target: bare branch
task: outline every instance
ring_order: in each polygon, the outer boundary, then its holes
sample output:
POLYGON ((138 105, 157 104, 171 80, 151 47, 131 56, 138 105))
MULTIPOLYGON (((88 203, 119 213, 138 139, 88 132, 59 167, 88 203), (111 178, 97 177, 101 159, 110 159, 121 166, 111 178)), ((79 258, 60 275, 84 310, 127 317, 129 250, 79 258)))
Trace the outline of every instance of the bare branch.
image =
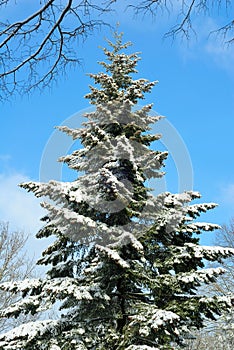
MULTIPOLYGON (((79 40, 85 40, 96 29, 104 25, 111 25, 104 21, 104 14, 114 11, 117 0, 101 0, 97 1, 91 0, 34 0, 32 3, 37 9, 23 19, 10 20, 1 15, 0 28, 0 101, 4 100, 16 92, 23 94, 36 88, 43 89, 53 83, 60 74, 66 73, 67 69, 81 63, 81 59, 78 54, 79 50, 79 40)), ((149 15, 153 18, 166 12, 177 16, 177 23, 164 36, 174 38, 180 36, 189 40, 192 34, 196 35, 195 23, 197 17, 209 15, 213 10, 217 15, 221 11, 227 12, 228 23, 217 29, 213 33, 220 35, 221 39, 229 44, 234 43, 234 20, 229 18, 233 4, 232 0, 211 0, 181 0, 176 2, 172 0, 126 0, 123 5, 123 10, 133 11, 135 15, 143 17, 149 15)), ((9 5, 20 6, 20 2, 5 0, 0 0, 0 10, 7 10, 9 5)))
MULTIPOLYGON (((80 38, 84 39, 96 28, 105 24, 102 20, 96 19, 101 14, 107 10, 92 3, 86 0, 81 1, 73 0, 69 0, 62 2, 58 0, 45 0, 44 5, 28 17, 21 21, 17 21, 11 24, 6 21, 0 24, 0 96, 0 100, 5 98, 10 95, 15 91, 22 93, 27 92, 36 87, 43 88, 55 79, 58 74, 65 71, 66 66, 74 65, 80 62, 77 52, 78 45, 77 40, 80 38), (90 19, 93 14, 94 20, 90 19)), ((0 2, 0 6, 4 3, 0 2)))
POLYGON ((183 5, 181 10, 181 14, 183 18, 180 24, 177 25, 164 35, 166 36, 164 37, 172 36, 174 40, 174 37, 179 33, 186 37, 187 40, 189 40, 190 36, 190 31, 192 31, 195 35, 195 31, 193 30, 191 17, 192 13, 196 0, 192 0, 188 7, 185 3, 183 0, 183 5))
POLYGON ((161 11, 168 10, 169 13, 168 2, 171 8, 170 10, 172 10, 172 2, 169 0, 170 1, 164 0, 165 1, 159 0, 146 0, 144 1, 143 1, 138 4, 137 3, 131 4, 128 5, 128 8, 132 8, 135 12, 136 15, 142 14, 147 15, 145 14, 150 13, 154 18, 157 13, 158 9, 161 9, 161 11))
POLYGON ((232 20, 232 21, 220 28, 212 32, 211 34, 215 34, 221 37, 224 42, 229 45, 234 43, 234 36, 229 37, 229 34, 233 32, 234 32, 234 20, 232 20))
MULTIPOLYGON (((0 282, 10 282, 27 278, 32 277, 32 275, 35 265, 32 260, 27 258, 25 255, 24 249, 28 238, 24 233, 19 231, 10 232, 8 223, 0 222, 0 282)), ((15 294, 0 291, 0 310, 5 308, 10 305, 18 299, 15 294)), ((16 320, 9 320, 1 318, 0 323, 0 332, 5 330, 13 324, 16 325, 16 320)))
MULTIPOLYGON (((165 10, 168 13, 172 13, 174 12, 177 17, 177 24, 172 27, 165 35, 165 37, 172 37, 173 39, 177 36, 185 37, 188 41, 190 38, 190 34, 197 35, 193 25, 197 16, 203 16, 210 15, 211 11, 216 9, 216 13, 220 13, 221 8, 225 8, 227 16, 231 13, 232 7, 232 1, 230 0, 220 1, 222 0, 213 0, 210 2, 207 0, 181 0, 179 4, 175 4, 174 0, 145 0, 143 1, 135 1, 133 4, 129 4, 128 7, 133 9, 136 15, 142 15, 150 14, 154 19, 158 14, 158 10, 161 10, 162 14, 165 10)), ((223 34, 223 39, 229 43, 233 43, 234 39, 233 29, 233 25, 234 21, 232 20, 231 22, 217 29, 215 33, 223 34), (226 40, 227 36, 231 36, 231 39, 226 40)), ((111 4, 112 0, 108 3, 111 4)))

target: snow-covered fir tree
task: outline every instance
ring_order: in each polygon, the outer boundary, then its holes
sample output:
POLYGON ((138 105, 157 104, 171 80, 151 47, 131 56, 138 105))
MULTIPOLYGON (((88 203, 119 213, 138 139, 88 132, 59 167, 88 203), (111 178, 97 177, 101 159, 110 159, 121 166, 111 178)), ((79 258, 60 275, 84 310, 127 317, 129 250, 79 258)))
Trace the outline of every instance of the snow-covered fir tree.
POLYGON ((55 241, 43 253, 38 263, 49 266, 45 279, 30 279, 13 283, 3 283, 0 288, 4 291, 13 291, 22 295, 21 299, 1 312, 1 317, 16 317, 22 313, 36 313, 48 310, 55 304, 61 308, 57 318, 40 320, 22 325, 0 336, 0 349, 9 350, 19 349, 52 350, 105 350, 140 350, 172 349, 180 347, 189 332, 203 327, 204 321, 218 317, 223 310, 231 308, 232 296, 220 297, 201 294, 199 288, 202 284, 214 282, 217 276, 224 273, 222 267, 206 268, 205 261, 220 261, 234 253, 233 249, 218 247, 200 246, 198 236, 201 232, 215 230, 219 226, 195 220, 201 213, 213 208, 215 204, 191 204, 192 200, 200 198, 199 193, 190 191, 179 194, 163 193, 155 197, 146 184, 148 179, 163 176, 161 169, 168 153, 153 150, 149 146, 161 136, 150 134, 150 125, 161 118, 150 116, 152 104, 137 109, 137 103, 156 84, 144 79, 133 79, 139 57, 135 54, 126 54, 129 44, 122 43, 122 35, 115 34, 114 43, 108 41, 109 49, 104 49, 106 61, 99 63, 104 67, 105 73, 90 74, 96 85, 91 87, 91 92, 86 96, 95 107, 95 111, 86 115, 87 121, 80 129, 59 128, 64 132, 81 142, 84 147, 59 160, 82 175, 72 182, 51 181, 47 183, 28 182, 20 185, 38 197, 48 197, 50 201, 41 203, 48 211, 43 228, 37 233, 38 238, 56 236, 55 241))

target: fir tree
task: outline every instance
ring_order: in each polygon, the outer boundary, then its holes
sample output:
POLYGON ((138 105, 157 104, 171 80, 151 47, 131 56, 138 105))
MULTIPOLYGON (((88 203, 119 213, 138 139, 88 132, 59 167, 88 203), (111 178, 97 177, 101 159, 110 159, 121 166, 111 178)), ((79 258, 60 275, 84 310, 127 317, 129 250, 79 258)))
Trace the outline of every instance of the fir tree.
POLYGON ((52 350, 102 350, 106 349, 121 350, 173 349, 182 345, 185 337, 192 330, 202 328, 206 319, 214 319, 231 306, 232 297, 208 296, 200 293, 199 286, 205 283, 211 283, 225 271, 221 268, 206 268, 205 261, 220 261, 234 253, 231 248, 200 246, 198 235, 203 231, 214 231, 218 225, 194 221, 201 213, 213 208, 215 204, 191 204, 192 200, 200 198, 199 193, 190 191, 180 194, 163 193, 155 197, 146 184, 147 179, 163 176, 161 169, 167 153, 150 149, 150 144, 161 136, 149 134, 151 124, 156 122, 161 118, 150 116, 151 104, 139 109, 133 108, 155 84, 143 79, 133 80, 139 58, 137 54, 127 54, 125 50, 130 44, 122 44, 122 35, 115 34, 115 43, 109 42, 110 49, 103 49, 108 62, 100 62, 106 73, 90 74, 95 83, 95 87, 91 86, 91 92, 86 96, 96 108, 94 112, 87 114, 87 121, 81 129, 59 128, 70 136, 81 141, 83 148, 61 158, 70 168, 84 173, 73 182, 25 183, 20 185, 38 197, 46 196, 51 200, 41 204, 49 213, 44 219, 46 225, 37 233, 38 238, 56 236, 55 242, 44 251, 38 264, 50 265, 45 279, 30 279, 19 282, 2 284, 0 289, 22 294, 22 299, 1 312, 1 317, 16 317, 22 313, 35 314, 49 309, 56 303, 60 309, 57 319, 41 320, 22 325, 0 336, 0 349, 9 350, 19 349, 52 350))

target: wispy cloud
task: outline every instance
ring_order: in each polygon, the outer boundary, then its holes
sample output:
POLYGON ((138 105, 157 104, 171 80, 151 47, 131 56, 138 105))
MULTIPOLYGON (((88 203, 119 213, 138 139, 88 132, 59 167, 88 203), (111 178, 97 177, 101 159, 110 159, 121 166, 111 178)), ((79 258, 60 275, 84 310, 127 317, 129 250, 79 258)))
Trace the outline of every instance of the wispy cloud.
POLYGON ((16 173, 6 174, 8 173, 2 173, 0 176, 0 220, 4 221, 8 221, 10 225, 13 229, 18 229, 23 230, 29 233, 37 231, 40 226, 41 228, 40 218, 43 216, 44 210, 40 207, 39 200, 31 194, 27 192, 23 189, 19 188, 18 184, 26 181, 30 181, 30 179, 22 174, 16 173))
POLYGON ((231 183, 223 187, 221 193, 222 191, 222 198, 223 202, 224 202, 229 205, 233 207, 234 210, 234 183, 231 183))
MULTIPOLYGON (((27 192, 18 186, 18 183, 30 181, 28 177, 18 173, 0 173, 0 221, 9 222, 10 231, 18 231, 25 232, 25 234, 29 236, 25 249, 26 254, 35 261, 40 257, 41 253, 48 245, 48 240, 39 240, 35 238, 35 235, 42 226, 40 219, 46 212, 40 207, 39 200, 32 194, 27 192)), ((43 269, 38 268, 38 272, 41 273, 43 269)), ((53 241, 51 238, 49 244, 53 241)))
POLYGON ((205 47, 205 51, 219 67, 223 68, 223 69, 232 74, 234 73, 233 56, 234 58, 234 48, 232 44, 228 46, 224 44, 217 45, 217 41, 218 40, 214 39, 209 41, 209 42, 205 47))
POLYGON ((11 158, 12 157, 8 154, 0 154, 0 161, 4 162, 8 162, 11 158))
POLYGON ((233 58, 234 56, 234 45, 229 45, 225 44, 225 40, 218 34, 217 29, 221 27, 221 24, 216 20, 212 18, 205 18, 197 18, 194 22, 194 31, 196 34, 196 40, 192 40, 188 42, 188 46, 184 45, 180 45, 180 51, 185 61, 190 60, 194 60, 205 59, 214 64, 228 73, 232 75, 234 72, 233 58))

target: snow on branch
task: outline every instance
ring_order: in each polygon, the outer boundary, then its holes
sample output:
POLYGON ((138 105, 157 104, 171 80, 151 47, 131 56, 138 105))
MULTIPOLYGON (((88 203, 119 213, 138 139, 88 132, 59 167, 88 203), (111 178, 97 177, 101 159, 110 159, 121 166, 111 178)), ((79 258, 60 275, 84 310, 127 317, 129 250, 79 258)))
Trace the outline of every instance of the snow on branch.
POLYGON ((138 305, 140 312, 139 313, 131 316, 129 316, 130 322, 128 327, 135 327, 136 325, 140 325, 139 331, 139 335, 144 336, 148 336, 152 331, 157 331, 162 328, 168 329, 171 332, 178 335, 179 332, 176 326, 178 321, 181 320, 179 316, 173 312, 165 310, 158 309, 151 305, 143 305, 138 305))
POLYGON ((192 272, 179 274, 177 276, 177 280, 186 284, 187 283, 202 282, 209 283, 213 278, 225 273, 226 270, 220 267, 216 268, 209 268, 192 272))
POLYGON ((221 228, 220 225, 215 224, 211 223, 199 222, 195 222, 193 223, 189 223, 184 226, 185 227, 180 230, 183 232, 187 232, 199 234, 200 233, 203 231, 213 231, 221 228))
POLYGON ((96 245, 95 247, 97 251, 99 251, 104 254, 110 259, 113 261, 114 261, 120 266, 123 268, 129 268, 130 266, 125 260, 121 258, 117 251, 114 250, 107 247, 102 246, 100 245, 96 245))
POLYGON ((49 211, 50 225, 55 225, 61 233, 70 237, 76 241, 82 238, 84 239, 96 234, 97 224, 95 221, 88 217, 79 214, 74 211, 67 208, 62 208, 54 206, 48 203, 42 202, 41 206, 49 211))
POLYGON ((46 196, 58 204, 60 203, 67 202, 69 197, 70 197, 71 200, 75 200, 78 203, 85 199, 85 195, 84 194, 78 187, 78 186, 77 182, 61 182, 53 180, 52 180, 47 183, 33 182, 22 183, 21 182, 20 187, 24 188, 29 191, 32 191, 35 195, 37 197, 41 197, 46 196))
POLYGON ((108 247, 112 248, 119 247, 129 244, 139 252, 143 253, 143 247, 139 240, 133 234, 129 232, 123 232, 118 238, 117 242, 113 243, 108 245, 108 247))
POLYGON ((217 205, 216 203, 201 203, 199 204, 189 205, 187 208, 187 212, 190 217, 194 219, 195 218, 200 215, 201 212, 205 212, 204 213, 218 206, 217 205))
MULTIPOLYGON (((23 324, 13 329, 6 333, 2 334, 0 334, 0 347, 4 347, 4 349, 8 350, 19 349, 19 342, 17 342, 15 347, 12 347, 11 341, 15 341, 20 340, 26 337, 28 342, 39 336, 41 337, 46 333, 52 331, 54 332, 57 326, 61 323, 60 321, 56 321, 51 319, 51 320, 36 321, 23 324)), ((25 345, 25 341, 23 341, 24 346, 25 345)))
MULTIPOLYGON (((63 300, 69 297, 73 297, 77 301, 85 300, 102 299, 109 300, 109 297, 99 289, 99 286, 94 284, 91 286, 84 286, 80 285, 80 281, 75 278, 64 277, 66 278, 60 278, 48 279, 37 285, 35 280, 26 282, 26 281, 19 282, 18 289, 22 292, 27 291, 29 294, 29 287, 31 288, 30 295, 26 296, 15 303, 6 308, 2 311, 0 311, 0 317, 8 317, 12 316, 17 317, 21 312, 30 313, 40 312, 48 309, 51 307, 55 300, 63 300), (40 286, 40 290, 39 292, 34 288, 40 286)), ((3 290, 11 291, 14 289, 9 287, 11 286, 5 284, 1 285, 3 290)))
POLYGON ((157 347, 153 347, 145 345, 131 345, 127 347, 126 350, 161 350, 157 347))
POLYGON ((197 259, 205 259, 211 261, 216 261, 217 259, 221 260, 223 258, 227 258, 233 255, 234 255, 234 248, 227 248, 219 246, 201 246, 191 243, 184 243, 186 244, 182 247, 178 247, 180 246, 175 247, 171 246, 172 250, 175 254, 174 258, 173 259, 173 263, 178 264, 182 263, 188 259, 188 260, 196 258, 197 259))
POLYGON ((44 282, 40 279, 26 279, 22 281, 17 281, 5 282, 0 284, 0 289, 5 291, 12 292, 27 292, 33 288, 36 289, 41 287, 43 283, 44 282))

